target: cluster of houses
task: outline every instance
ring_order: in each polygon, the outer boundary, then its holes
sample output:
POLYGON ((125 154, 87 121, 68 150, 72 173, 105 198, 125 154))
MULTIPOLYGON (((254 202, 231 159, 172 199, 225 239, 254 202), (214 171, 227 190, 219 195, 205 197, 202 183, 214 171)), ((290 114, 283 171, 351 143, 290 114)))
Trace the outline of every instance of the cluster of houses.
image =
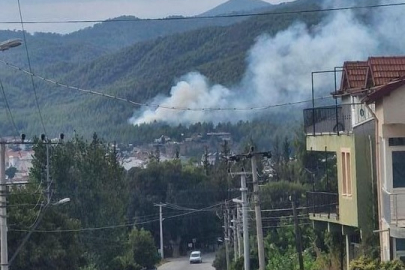
POLYGON ((346 262, 347 267, 355 254, 356 247, 374 235, 379 238, 381 260, 405 259, 405 57, 371 57, 364 61, 345 62, 342 68, 335 70, 341 74, 340 89, 335 89, 332 94, 336 101, 335 105, 309 108, 304 110, 304 122, 307 146, 307 151, 325 152, 336 156, 337 178, 336 189, 313 191, 308 194, 308 202, 309 216, 315 228, 337 234, 345 243, 346 262))
MULTIPOLYGON (((6 181, 10 183, 23 185, 23 184, 27 183, 28 179, 29 171, 32 166, 32 161, 34 153, 30 146, 24 145, 17 145, 17 144, 12 147, 6 147, 5 160, 6 181), (14 168, 14 171, 9 169, 14 168)), ((15 138, 2 138, 8 141, 12 142, 15 138)))

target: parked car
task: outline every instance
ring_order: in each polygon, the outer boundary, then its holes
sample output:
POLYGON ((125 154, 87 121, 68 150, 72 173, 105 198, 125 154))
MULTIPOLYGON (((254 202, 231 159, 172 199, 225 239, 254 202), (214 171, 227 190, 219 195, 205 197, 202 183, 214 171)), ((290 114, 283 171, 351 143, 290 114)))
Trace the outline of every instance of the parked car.
POLYGON ((189 259, 190 263, 190 264, 195 263, 202 263, 201 252, 199 251, 195 251, 191 252, 189 259))

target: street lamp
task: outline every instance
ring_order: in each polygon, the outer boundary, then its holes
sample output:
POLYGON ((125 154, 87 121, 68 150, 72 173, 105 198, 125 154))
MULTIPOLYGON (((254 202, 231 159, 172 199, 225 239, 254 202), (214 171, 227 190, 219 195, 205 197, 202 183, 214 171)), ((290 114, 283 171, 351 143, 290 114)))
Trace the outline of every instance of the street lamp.
MULTIPOLYGON (((24 238, 21 243, 16 250, 13 255, 8 262, 7 266, 7 270, 8 268, 12 263, 22 248, 26 243, 30 237, 30 236, 33 232, 38 226, 42 220, 42 219, 47 208, 47 207, 51 206, 55 206, 63 204, 70 202, 70 198, 64 198, 54 203, 48 204, 50 203, 46 204, 45 205, 37 220, 31 228, 24 238)), ((3 263, 2 266, 3 268, 3 263)))
POLYGON ((70 198, 64 198, 52 204, 54 206, 64 204, 70 202, 70 198))
POLYGON ((14 47, 20 46, 22 44, 22 40, 20 39, 10 39, 0 43, 0 51, 4 51, 14 47))

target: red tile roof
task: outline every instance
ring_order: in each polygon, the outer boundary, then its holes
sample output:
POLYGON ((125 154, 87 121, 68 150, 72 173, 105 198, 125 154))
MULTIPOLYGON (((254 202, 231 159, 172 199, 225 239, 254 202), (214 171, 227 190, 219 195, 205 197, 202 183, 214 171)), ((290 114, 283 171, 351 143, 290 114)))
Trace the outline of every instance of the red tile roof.
POLYGON ((369 57, 367 61, 349 62, 345 62, 343 68, 340 93, 349 93, 359 89, 371 88, 381 86, 393 81, 397 80, 405 76, 405 56, 396 56, 394 57, 369 57))
POLYGON ((382 98, 387 95, 388 95, 393 91, 404 85, 405 85, 405 81, 404 79, 400 79, 400 80, 393 81, 386 84, 378 88, 373 92, 364 98, 363 101, 367 103, 371 103, 376 101, 377 100, 382 98))
POLYGON ((342 76, 342 83, 341 90, 344 90, 356 88, 362 88, 366 86, 366 81, 368 70, 368 63, 365 61, 348 62, 350 61, 344 63, 344 66, 342 76))

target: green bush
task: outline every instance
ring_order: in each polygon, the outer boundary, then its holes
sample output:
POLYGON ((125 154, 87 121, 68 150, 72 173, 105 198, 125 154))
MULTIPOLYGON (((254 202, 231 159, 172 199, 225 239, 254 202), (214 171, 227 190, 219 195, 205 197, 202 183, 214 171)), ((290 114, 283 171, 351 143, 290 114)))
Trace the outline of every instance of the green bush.
POLYGON ((213 262, 213 267, 217 270, 226 270, 226 259, 225 248, 223 245, 216 253, 215 258, 213 262))
POLYGON ((350 265, 350 270, 405 270, 405 266, 401 261, 397 260, 386 262, 379 262, 377 259, 373 259, 369 257, 365 256, 362 256, 357 259, 352 261, 350 265))

